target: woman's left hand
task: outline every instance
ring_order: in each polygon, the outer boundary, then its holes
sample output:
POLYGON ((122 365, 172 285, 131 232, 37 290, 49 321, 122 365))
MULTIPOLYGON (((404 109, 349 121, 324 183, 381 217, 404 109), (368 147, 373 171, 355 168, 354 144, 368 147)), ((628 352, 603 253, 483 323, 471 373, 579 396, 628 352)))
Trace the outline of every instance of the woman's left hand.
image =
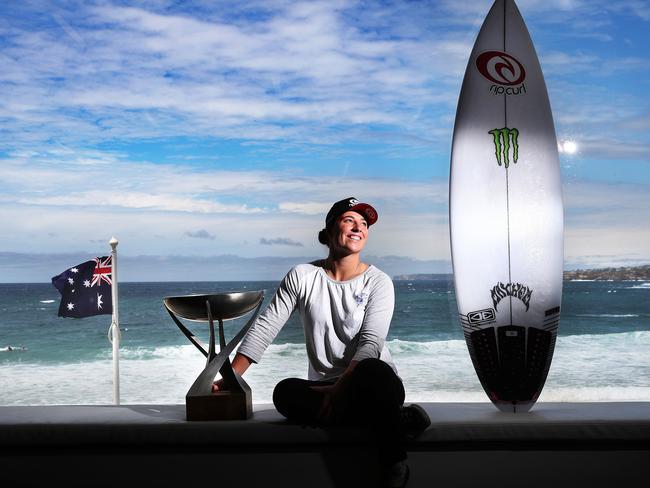
POLYGON ((326 385, 322 386, 314 386, 311 388, 315 391, 321 392, 323 396, 322 399, 321 408, 318 415, 320 420, 325 421, 332 420, 332 418, 336 403, 340 392, 336 385, 326 385))
POLYGON ((323 396, 319 416, 319 420, 329 422, 337 420, 335 417, 344 415, 344 411, 346 407, 342 404, 345 400, 344 392, 348 389, 350 375, 358 363, 358 361, 351 361, 342 376, 334 383, 330 385, 318 386, 311 387, 314 391, 321 392, 323 396))

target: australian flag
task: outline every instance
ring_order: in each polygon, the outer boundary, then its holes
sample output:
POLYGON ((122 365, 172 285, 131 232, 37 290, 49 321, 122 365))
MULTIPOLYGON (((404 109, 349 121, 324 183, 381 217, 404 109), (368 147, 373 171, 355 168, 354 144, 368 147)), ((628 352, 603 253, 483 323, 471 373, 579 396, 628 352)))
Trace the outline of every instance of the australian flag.
POLYGON ((62 296, 57 316, 79 318, 105 314, 112 314, 112 258, 109 256, 96 258, 73 267, 52 278, 52 284, 58 289, 62 296))

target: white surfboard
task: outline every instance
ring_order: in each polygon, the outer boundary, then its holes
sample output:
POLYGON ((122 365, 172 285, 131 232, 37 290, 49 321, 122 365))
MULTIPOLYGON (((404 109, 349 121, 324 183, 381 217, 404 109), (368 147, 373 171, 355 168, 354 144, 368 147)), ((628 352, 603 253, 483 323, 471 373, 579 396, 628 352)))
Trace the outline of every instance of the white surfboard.
POLYGON ((469 59, 458 103, 452 146, 450 185, 450 223, 453 270, 460 321, 473 364, 482 386, 493 403, 502 411, 527 411, 532 407, 542 390, 551 362, 559 323, 562 292, 563 257, 563 210, 557 141, 545 83, 530 36, 513 0, 496 0, 482 25, 469 59))

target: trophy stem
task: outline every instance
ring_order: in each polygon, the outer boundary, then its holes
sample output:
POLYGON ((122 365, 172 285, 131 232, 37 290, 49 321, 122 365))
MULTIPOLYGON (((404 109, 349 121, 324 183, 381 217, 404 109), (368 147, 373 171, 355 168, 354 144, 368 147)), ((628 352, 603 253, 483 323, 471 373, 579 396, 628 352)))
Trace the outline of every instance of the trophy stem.
MULTIPOLYGON (((210 304, 209 300, 206 300, 206 306, 207 314, 209 325, 209 348, 207 357, 206 368, 213 359, 214 359, 216 355, 215 350, 215 339, 214 322, 213 318, 210 304)), ((220 322, 220 329, 221 327, 221 320, 220 322)), ((223 349, 223 344, 221 348, 223 349)))

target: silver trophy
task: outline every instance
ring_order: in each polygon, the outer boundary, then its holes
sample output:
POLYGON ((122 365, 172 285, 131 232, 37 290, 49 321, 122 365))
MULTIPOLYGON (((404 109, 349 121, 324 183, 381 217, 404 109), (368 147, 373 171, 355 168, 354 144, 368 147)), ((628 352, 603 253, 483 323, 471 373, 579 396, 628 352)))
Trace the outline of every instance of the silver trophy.
POLYGON ((186 396, 186 420, 238 420, 251 418, 252 412, 252 399, 250 386, 232 368, 229 356, 254 322, 258 315, 263 302, 264 291, 252 291, 203 295, 193 295, 165 297, 163 301, 165 307, 176 324, 183 333, 207 359, 206 366, 193 383, 186 396), (252 315, 246 324, 230 342, 226 343, 223 324, 224 320, 233 320, 241 317, 252 311, 252 315), (194 322, 209 323, 209 344, 207 350, 191 330, 181 323, 178 317, 194 322), (223 377, 224 389, 212 393, 212 385, 218 372, 223 377), (216 353, 214 320, 218 320, 218 328, 220 351, 216 353))

